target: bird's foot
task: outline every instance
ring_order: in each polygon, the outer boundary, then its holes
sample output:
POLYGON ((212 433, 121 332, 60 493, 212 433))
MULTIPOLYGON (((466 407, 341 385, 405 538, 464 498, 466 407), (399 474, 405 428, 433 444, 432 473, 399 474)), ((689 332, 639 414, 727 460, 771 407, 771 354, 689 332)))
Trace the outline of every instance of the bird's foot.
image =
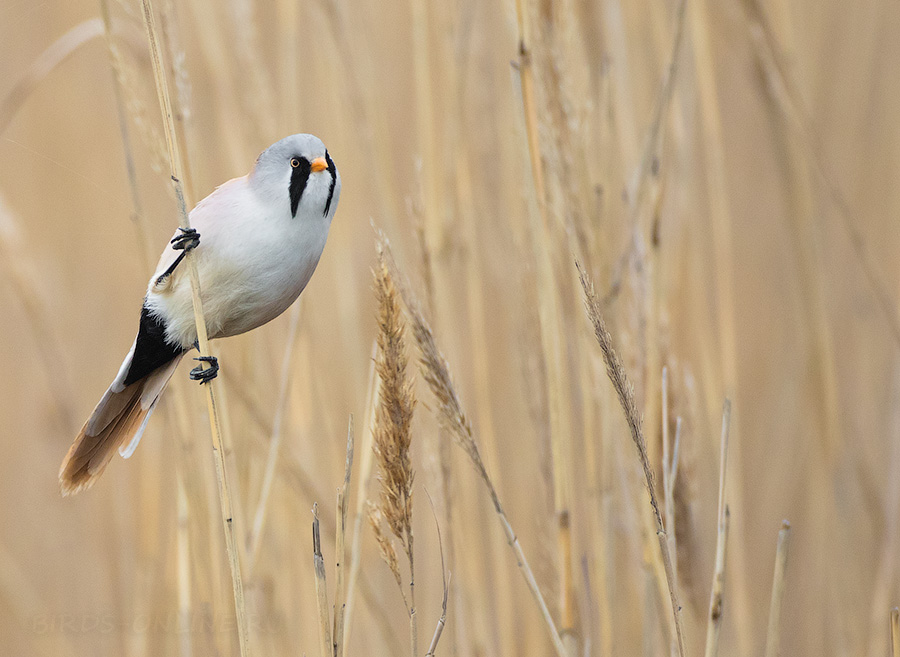
POLYGON ((186 252, 196 248, 200 242, 200 235, 194 228, 186 229, 179 227, 178 229, 182 233, 171 240, 172 248, 176 250, 183 250, 186 252))
POLYGON ((200 235, 194 228, 186 229, 179 227, 180 235, 178 235, 170 241, 173 249, 182 251, 175 260, 156 280, 154 284, 157 287, 163 286, 171 275, 182 261, 187 253, 197 247, 200 241, 200 235))
POLYGON ((201 385, 217 377, 218 372, 220 368, 216 357, 210 356, 202 356, 194 358, 195 361, 205 362, 210 365, 205 370, 201 364, 191 370, 189 374, 190 379, 200 382, 201 385))

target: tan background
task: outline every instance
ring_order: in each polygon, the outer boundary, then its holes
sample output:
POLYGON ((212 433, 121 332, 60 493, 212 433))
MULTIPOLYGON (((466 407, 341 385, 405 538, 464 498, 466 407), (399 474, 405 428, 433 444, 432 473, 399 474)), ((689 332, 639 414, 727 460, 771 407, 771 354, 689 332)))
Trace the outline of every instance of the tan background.
MULTIPOLYGON (((550 448, 531 224, 536 209, 515 60, 518 40, 514 4, 465 0, 424 8, 401 2, 221 3, 191 0, 169 9, 170 38, 191 97, 185 139, 196 199, 247 169, 265 146, 290 132, 314 132, 325 141, 343 176, 343 195, 322 262, 303 299, 292 364, 281 457, 258 562, 247 578, 255 654, 317 654, 317 640, 308 511, 317 500, 328 520, 324 554, 331 574, 333 494, 341 479, 347 415, 353 412, 361 440, 375 315, 370 269, 375 261, 372 222, 386 230, 418 293, 427 298, 417 226, 424 224, 433 281, 434 326, 510 516, 559 623, 560 556, 556 541, 552 479, 564 471, 571 501, 575 627, 578 645, 595 655, 665 654, 669 611, 650 568, 656 540, 642 533, 647 505, 632 447, 591 337, 573 276, 572 253, 581 253, 602 294, 621 283, 605 310, 643 404, 654 466, 659 469, 659 365, 670 366, 672 413, 684 416, 679 483, 679 561, 689 654, 702 651, 714 550, 720 408, 725 394, 735 402, 729 493, 732 522, 721 655, 760 655, 765 640, 776 533, 784 517, 794 525, 781 637, 783 655, 886 655, 889 608, 900 601, 900 376, 898 293, 900 118, 900 6, 895 2, 763 2, 762 24, 751 3, 689 0, 671 97, 659 122, 658 175, 641 178, 647 202, 636 206, 635 181, 679 19, 674 3, 606 0, 528 5, 548 197, 548 241, 557 284, 565 410, 570 425, 555 472, 550 448)), ((135 224, 108 50, 102 37, 89 40, 31 86, 0 138, 0 654, 54 655, 237 654, 203 397, 182 366, 168 395, 182 395, 194 430, 185 436, 175 429, 165 402, 130 462, 116 458, 96 488, 71 500, 58 497, 55 473, 69 443, 115 372, 133 337, 148 270, 138 225, 156 254, 177 224, 139 5, 111 3, 115 42, 124 62, 126 111, 143 213, 135 224), (182 530, 178 530, 175 467, 181 462, 194 488, 182 530), (187 592, 193 631, 185 635, 173 620, 187 592)), ((451 607, 439 654, 551 654, 544 628, 472 470, 453 448, 452 520, 447 520, 430 394, 421 384, 414 431, 419 619, 425 644, 440 611, 440 561, 426 489, 432 494, 453 559, 451 607)), ((253 334, 220 343, 239 536, 245 538, 259 494, 290 321, 286 315, 253 334)), ((100 15, 96 2, 0 3, 0 99, 7 98, 35 60, 72 26, 100 15)), ((369 597, 357 603, 347 654, 393 654, 406 647, 405 611, 364 524, 362 567, 369 597)))

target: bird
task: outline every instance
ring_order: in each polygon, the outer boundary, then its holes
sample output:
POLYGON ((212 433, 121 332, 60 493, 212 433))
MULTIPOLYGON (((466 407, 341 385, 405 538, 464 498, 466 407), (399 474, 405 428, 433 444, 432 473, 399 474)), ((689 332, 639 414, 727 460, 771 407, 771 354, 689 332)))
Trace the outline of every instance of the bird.
MULTIPOLYGON (((249 174, 224 182, 190 211, 190 229, 179 228, 163 252, 148 286, 141 310, 138 333, 117 374, 66 454, 59 472, 59 488, 64 497, 91 487, 102 473, 117 449, 124 458, 131 457, 168 383, 184 355, 198 345, 189 271, 181 264, 187 252, 192 250, 201 285, 201 298, 209 339, 243 334, 276 318, 298 298, 313 274, 322 255, 341 192, 341 177, 323 142, 312 134, 295 134, 282 139, 261 152, 249 174)), ((190 371, 190 378, 204 384, 216 376, 220 365, 214 357, 198 357, 209 366, 199 365, 190 371)))

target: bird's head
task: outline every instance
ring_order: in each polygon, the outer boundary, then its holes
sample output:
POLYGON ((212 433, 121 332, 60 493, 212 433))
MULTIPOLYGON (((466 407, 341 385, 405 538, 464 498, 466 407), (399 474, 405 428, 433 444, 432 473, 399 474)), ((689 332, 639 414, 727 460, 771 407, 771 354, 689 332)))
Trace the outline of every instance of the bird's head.
POLYGON ((339 198, 341 183, 338 171, 322 141, 312 134, 295 134, 278 141, 261 153, 250 175, 250 181, 257 193, 264 198, 288 208, 292 218, 313 217, 333 217, 339 198))

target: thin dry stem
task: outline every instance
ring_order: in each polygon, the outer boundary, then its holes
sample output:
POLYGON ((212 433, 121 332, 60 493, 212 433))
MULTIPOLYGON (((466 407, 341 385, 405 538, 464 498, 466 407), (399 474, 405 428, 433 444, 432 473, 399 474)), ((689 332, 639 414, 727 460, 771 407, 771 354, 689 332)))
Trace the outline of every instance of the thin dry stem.
POLYGON ((681 611, 670 552, 655 490, 653 470, 650 464, 645 441, 641 427, 641 419, 635 402, 633 389, 627 378, 624 367, 613 345, 611 336, 605 324, 600 309, 600 302, 595 294, 593 285, 579 263, 576 263, 585 297, 585 303, 589 319, 592 323, 607 368, 607 372, 625 414, 633 442, 636 446, 643 471, 653 513, 668 586, 679 655, 684 657, 684 644, 681 611))
MULTIPOLYGON (((668 546, 672 560, 673 580, 678 586, 678 558, 676 536, 676 526, 674 490, 677 452, 670 453, 669 424, 668 368, 664 366, 662 370, 662 382, 661 386, 662 402, 662 425, 663 459, 662 463, 664 496, 665 524, 668 546)), ((676 654, 677 648, 673 640, 670 647, 670 654, 676 654)))
POLYGON ((377 341, 373 341, 371 353, 366 402, 366 411, 362 435, 360 472, 353 532, 349 555, 350 565, 347 588, 345 614, 345 640, 349 640, 350 629, 352 624, 356 587, 360 572, 361 560, 362 523, 367 516, 367 491, 374 461, 373 438, 374 415, 377 402, 378 390, 375 362, 377 351, 377 341))
POLYGON ((326 576, 323 556, 321 550, 320 531, 317 504, 314 504, 312 511, 314 518, 312 525, 313 549, 316 591, 320 641, 321 657, 333 657, 333 648, 331 635, 330 618, 327 597, 326 576))
POLYGON ((440 526, 434 506, 433 500, 426 490, 429 500, 437 532, 440 555, 441 559, 442 587, 442 613, 438 620, 426 657, 433 657, 444 628, 446 622, 449 593, 449 585, 450 577, 447 572, 444 556, 443 543, 441 533, 440 526))
POLYGON ((403 278, 392 258, 387 240, 381 235, 381 243, 389 269, 396 273, 395 280, 412 322, 413 333, 420 352, 420 368, 428 386, 438 403, 437 408, 438 420, 467 455, 485 485, 508 542, 516 557, 517 564, 540 610, 557 653, 561 657, 568 657, 567 651, 531 568, 508 519, 492 481, 487 472, 469 422, 463 410, 449 371, 448 364, 436 345, 431 327, 425 319, 420 305, 403 278))
POLYGON ((442 603, 442 613, 438 620, 426 657, 433 657, 435 653, 444 628, 446 623, 449 589, 450 576, 446 576, 444 580, 442 603))
POLYGON ((891 635, 892 657, 900 657, 900 610, 898 607, 894 607, 891 611, 890 623, 891 625, 891 635))
POLYGON ((559 560, 561 630, 567 645, 566 654, 573 655, 578 649, 573 640, 575 620, 569 506, 570 477, 568 459, 571 449, 570 405, 568 401, 568 378, 565 372, 564 332, 560 320, 561 314, 550 246, 553 242, 543 166, 534 78, 534 67, 530 46, 529 15, 527 3, 522 0, 515 1, 519 37, 517 67, 520 82, 526 134, 535 198, 540 221, 536 221, 533 212, 528 212, 531 243, 537 266, 537 289, 541 347, 546 373, 546 384, 553 472, 554 509, 556 513, 559 560))
POLYGON ((726 499, 726 485, 728 442, 730 430, 731 402, 727 398, 724 403, 723 410, 720 451, 717 526, 717 536, 715 566, 711 590, 706 638, 705 657, 716 657, 718 653, 719 638, 723 613, 727 539, 729 523, 729 511, 726 499))
POLYGON ((344 480, 337 494, 336 517, 335 568, 335 591, 333 644, 334 650, 334 657, 343 657, 345 597, 345 565, 346 553, 345 542, 350 482, 352 470, 354 443, 354 436, 353 415, 349 417, 344 480))
MULTIPOLYGON (((244 600, 244 595, 233 521, 231 492, 228 485, 224 457, 224 450, 216 397, 217 384, 214 379, 205 385, 217 478, 218 491, 225 536, 227 553, 231 574, 240 650, 242 657, 249 657, 250 653, 248 624, 244 600)), ((190 221, 185 203, 180 160, 165 70, 154 20, 151 0, 142 0, 143 15, 160 106, 163 117, 171 173, 180 215, 180 224, 183 229, 190 229, 190 221)), ((198 349, 203 358, 210 355, 206 324, 201 301, 199 276, 193 252, 188 250, 184 264, 188 267, 191 285, 193 306, 198 340, 198 349)))
POLYGON ((775 564, 766 643, 765 657, 777 657, 780 638, 781 620, 781 614, 785 585, 785 578, 790 539, 791 526, 788 521, 784 520, 778 536, 775 564))

